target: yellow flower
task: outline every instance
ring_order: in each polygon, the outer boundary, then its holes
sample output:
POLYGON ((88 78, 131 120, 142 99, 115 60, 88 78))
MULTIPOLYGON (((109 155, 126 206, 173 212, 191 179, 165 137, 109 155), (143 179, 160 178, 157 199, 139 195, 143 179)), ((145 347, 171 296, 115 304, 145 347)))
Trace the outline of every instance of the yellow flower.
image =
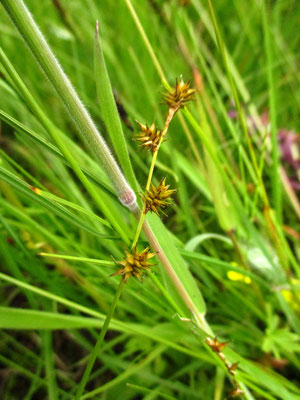
POLYGON ((119 270, 115 272, 112 276, 117 275, 121 275, 125 283, 131 276, 136 277, 140 282, 145 270, 150 270, 152 265, 148 260, 155 256, 155 253, 150 253, 150 247, 146 247, 140 254, 136 249, 131 253, 125 251, 125 258, 121 261, 116 262, 122 266, 119 270))
POLYGON ((158 144, 161 138, 162 132, 161 130, 157 129, 157 128, 154 123, 154 122, 149 128, 147 124, 145 125, 142 124, 137 121, 138 124, 141 130, 135 137, 133 140, 135 140, 139 142, 139 146, 153 152, 157 150, 158 144))
POLYGON ((170 109, 174 109, 176 111, 181 108, 188 104, 192 99, 193 101, 193 96, 196 91, 195 89, 191 89, 190 86, 190 81, 184 82, 181 75, 180 79, 179 84, 176 78, 176 83, 175 87, 163 95, 164 100, 169 107, 170 109))
MULTIPOLYGON (((298 311, 299 311, 299 306, 294 294, 293 294, 291 290, 287 289, 283 289, 282 291, 281 289, 281 293, 287 302, 289 302, 294 309, 298 311)), ((296 279, 291 279, 291 283, 294 285, 294 289, 299 300, 300 300, 300 289, 299 291, 300 285, 300 281, 296 279)))
POLYGON ((166 185, 165 178, 161 180, 161 181, 157 188, 151 183, 151 189, 146 191, 146 193, 142 195, 143 199, 145 203, 145 212, 149 212, 148 211, 156 213, 159 216, 160 213, 165 214, 162 210, 168 206, 168 205, 172 204, 172 200, 171 196, 176 192, 175 188, 174 190, 169 189, 169 185, 166 185))
POLYGON ((234 271, 228 271, 227 274, 227 276, 230 280, 235 281, 241 281, 247 284, 250 284, 252 281, 250 277, 244 275, 244 274, 234 271))

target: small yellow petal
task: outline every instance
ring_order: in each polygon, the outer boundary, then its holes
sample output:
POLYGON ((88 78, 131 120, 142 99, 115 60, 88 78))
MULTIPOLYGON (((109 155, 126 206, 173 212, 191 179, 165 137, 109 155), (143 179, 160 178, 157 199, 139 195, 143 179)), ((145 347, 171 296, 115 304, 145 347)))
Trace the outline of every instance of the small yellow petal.
POLYGON ((293 301, 293 295, 290 290, 282 290, 281 293, 286 301, 292 303, 293 301))
POLYGON ((244 274, 234 271, 228 271, 227 274, 227 276, 230 280, 235 281, 241 281, 247 283, 245 284, 250 284, 252 281, 250 277, 244 275, 244 274))

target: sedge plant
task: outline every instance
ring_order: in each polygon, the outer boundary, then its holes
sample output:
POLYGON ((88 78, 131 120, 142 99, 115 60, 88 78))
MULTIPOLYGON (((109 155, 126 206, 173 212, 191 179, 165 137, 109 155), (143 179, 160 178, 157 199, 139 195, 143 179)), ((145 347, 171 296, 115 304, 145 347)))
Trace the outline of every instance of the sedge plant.
POLYGON ((0 50, 2 145, 0 153, 0 238, 2 303, 0 309, 1 365, 14 372, 5 374, 1 394, 5 398, 85 399, 106 396, 110 398, 177 398, 181 399, 262 398, 296 399, 300 395, 297 380, 300 325, 299 320, 299 251, 295 213, 300 208, 295 192, 295 178, 298 174, 296 134, 287 129, 297 129, 296 108, 291 101, 297 99, 296 35, 291 36, 293 2, 224 2, 172 1, 168 2, 123 0, 117 3, 104 4, 91 0, 68 2, 60 0, 39 5, 31 0, 2 0, 1 33, 3 40, 0 50), (270 118, 265 116, 263 107, 270 108, 270 118), (94 45, 92 36, 97 17, 94 45))

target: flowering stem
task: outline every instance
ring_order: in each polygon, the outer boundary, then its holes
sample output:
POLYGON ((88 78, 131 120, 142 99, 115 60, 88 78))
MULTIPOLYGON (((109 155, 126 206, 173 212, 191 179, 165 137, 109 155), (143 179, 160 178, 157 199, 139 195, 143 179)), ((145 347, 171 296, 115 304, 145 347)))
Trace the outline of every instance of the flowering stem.
MULTIPOLYGON (((152 248, 157 252, 157 256, 164 267, 169 276, 181 297, 197 322, 198 326, 205 332, 210 335, 213 335, 212 330, 206 322, 203 314, 200 313, 185 288, 181 281, 178 277, 155 236, 152 231, 148 223, 145 219, 146 215, 145 210, 145 203, 142 209, 136 208, 133 212, 139 222, 131 250, 136 246, 139 237, 142 229, 147 237, 152 248)), ((165 122, 161 137, 156 150, 153 155, 146 186, 146 190, 149 190, 158 153, 159 149, 168 130, 170 124, 178 108, 169 108, 168 116, 165 122)), ((166 297, 170 302, 170 297, 165 290, 161 292, 166 296, 166 297)), ((177 306, 175 308, 179 315, 183 315, 177 306)), ((171 303, 174 307, 174 303, 172 300, 171 303)))
MULTIPOLYGON (((177 109, 173 108, 169 108, 168 116, 167 116, 161 136, 156 149, 153 154, 146 185, 145 191, 149 190, 157 158, 158 152, 165 136, 168 130, 170 124, 177 110, 177 109)), ((144 202, 143 207, 141 212, 139 215, 138 224, 134 239, 132 244, 131 251, 135 248, 136 245, 141 232, 146 215, 145 203, 144 202)), ((137 213, 134 214, 137 215, 137 213)))
POLYGON ((84 390, 95 362, 99 352, 102 346, 103 342, 105 336, 115 309, 120 296, 124 287, 125 283, 123 279, 121 279, 113 300, 105 320, 99 336, 95 346, 91 354, 90 355, 88 363, 83 376, 74 398, 75 400, 79 400, 84 390))
POLYGON ((144 206, 143 209, 140 214, 139 221, 138 219, 138 224, 135 235, 131 248, 131 252, 133 251, 136 246, 141 232, 146 215, 144 211, 144 206))
POLYGON ((174 116, 177 109, 171 108, 170 107, 168 114, 159 142, 155 151, 153 154, 152 161, 151 163, 146 186, 146 191, 149 190, 153 174, 156 161, 159 149, 168 130, 171 121, 174 116))

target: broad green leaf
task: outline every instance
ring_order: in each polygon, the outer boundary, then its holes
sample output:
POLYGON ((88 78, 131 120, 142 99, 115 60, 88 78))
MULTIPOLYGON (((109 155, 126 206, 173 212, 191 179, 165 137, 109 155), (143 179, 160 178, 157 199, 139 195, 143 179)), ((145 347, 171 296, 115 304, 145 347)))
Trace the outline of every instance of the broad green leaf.
POLYGON ((123 171, 130 184, 135 192, 138 193, 138 186, 134 174, 130 160, 124 135, 120 119, 114 97, 102 49, 99 34, 98 23, 97 21, 95 36, 94 53, 96 82, 98 98, 102 117, 106 126, 123 171))
MULTIPOLYGON (((199 313, 205 313, 206 307, 201 293, 187 265, 181 256, 177 248, 171 235, 158 217, 153 214, 148 214, 147 220, 160 245, 164 251, 174 270, 193 301, 198 309, 199 313)), ((170 278, 162 267, 166 287, 177 301, 177 302, 181 309, 186 309, 181 298, 175 288, 170 278)))

